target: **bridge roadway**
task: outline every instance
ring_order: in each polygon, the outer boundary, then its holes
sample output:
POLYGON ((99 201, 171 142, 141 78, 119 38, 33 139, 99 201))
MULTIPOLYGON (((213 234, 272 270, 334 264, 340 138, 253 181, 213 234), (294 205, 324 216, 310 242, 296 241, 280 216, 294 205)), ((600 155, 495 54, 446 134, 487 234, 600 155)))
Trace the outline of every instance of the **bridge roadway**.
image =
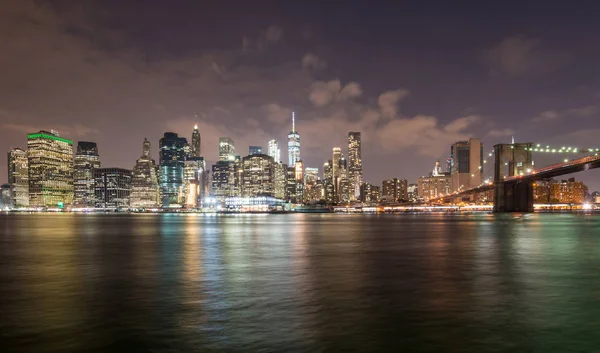
MULTIPOLYGON (((503 181, 506 184, 532 182, 539 180, 551 178, 597 168, 600 168, 600 155, 595 155, 572 160, 567 162, 559 163, 555 164, 535 170, 528 174, 515 176, 505 177, 503 181)), ((476 194, 494 189, 493 183, 489 183, 481 186, 432 200, 430 202, 440 201, 476 194)))

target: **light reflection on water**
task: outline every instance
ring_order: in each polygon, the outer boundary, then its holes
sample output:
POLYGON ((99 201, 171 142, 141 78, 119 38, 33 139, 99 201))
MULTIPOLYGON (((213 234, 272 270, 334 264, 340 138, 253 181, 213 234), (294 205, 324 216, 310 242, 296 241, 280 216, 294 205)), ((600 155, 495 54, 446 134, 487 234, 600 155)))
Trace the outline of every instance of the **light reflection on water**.
POLYGON ((67 351, 261 351, 391 351, 432 352, 487 351, 595 352, 600 343, 600 217, 569 214, 499 215, 239 215, 37 215, 0 215, 0 332, 4 351, 40 352, 67 351))

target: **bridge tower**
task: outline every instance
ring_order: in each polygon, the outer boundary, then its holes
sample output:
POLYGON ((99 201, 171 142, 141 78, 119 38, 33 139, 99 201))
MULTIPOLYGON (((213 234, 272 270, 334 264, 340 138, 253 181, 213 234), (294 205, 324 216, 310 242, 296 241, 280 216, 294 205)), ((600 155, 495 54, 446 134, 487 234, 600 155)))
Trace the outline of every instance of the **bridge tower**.
POLYGON ((522 181, 504 182, 505 177, 522 175, 533 170, 533 162, 531 153, 532 143, 514 143, 512 144, 499 144, 494 146, 495 159, 494 170, 494 212, 533 212, 533 183, 530 181, 522 181))

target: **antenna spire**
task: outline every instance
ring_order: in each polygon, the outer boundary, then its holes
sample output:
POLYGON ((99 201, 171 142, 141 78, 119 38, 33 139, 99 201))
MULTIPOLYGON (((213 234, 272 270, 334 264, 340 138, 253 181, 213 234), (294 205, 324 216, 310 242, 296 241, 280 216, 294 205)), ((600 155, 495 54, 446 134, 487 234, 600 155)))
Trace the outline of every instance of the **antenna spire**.
POLYGON ((514 136, 512 136, 512 144, 516 143, 515 142, 514 136))
POLYGON ((296 113, 292 112, 292 132, 296 133, 295 132, 295 114, 296 113))

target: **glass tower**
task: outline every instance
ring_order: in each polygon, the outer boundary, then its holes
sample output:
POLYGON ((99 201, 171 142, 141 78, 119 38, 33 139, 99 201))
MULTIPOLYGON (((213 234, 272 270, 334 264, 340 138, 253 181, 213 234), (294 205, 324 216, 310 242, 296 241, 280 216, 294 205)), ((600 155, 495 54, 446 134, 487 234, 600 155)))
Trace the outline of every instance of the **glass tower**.
POLYGON ((183 199, 184 170, 185 156, 186 158, 185 148, 187 144, 186 138, 180 137, 176 133, 166 132, 159 142, 160 149, 159 154, 161 202, 162 207, 181 207, 183 199))
POLYGON ((233 139, 229 137, 220 137, 219 140, 219 161, 234 161, 235 159, 235 148, 233 139))
POLYGON ((79 141, 77 147, 77 151, 74 160, 74 207, 89 208, 93 208, 94 206, 95 191, 94 182, 94 170, 101 167, 97 144, 93 142, 79 141))
POLYGON ((268 142, 268 155, 272 157, 276 163, 279 163, 283 161, 281 161, 280 150, 279 145, 277 140, 273 139, 268 142))
POLYGON ((292 129, 288 136, 288 166, 292 167, 295 166, 296 162, 300 160, 300 137, 299 133, 295 130, 295 116, 292 112, 292 129))
POLYGON ((73 144, 72 140, 62 138, 55 132, 39 131, 39 132, 27 135, 28 139, 28 160, 29 194, 30 206, 39 207, 57 207, 61 208, 65 205, 70 205, 73 201, 73 144))

